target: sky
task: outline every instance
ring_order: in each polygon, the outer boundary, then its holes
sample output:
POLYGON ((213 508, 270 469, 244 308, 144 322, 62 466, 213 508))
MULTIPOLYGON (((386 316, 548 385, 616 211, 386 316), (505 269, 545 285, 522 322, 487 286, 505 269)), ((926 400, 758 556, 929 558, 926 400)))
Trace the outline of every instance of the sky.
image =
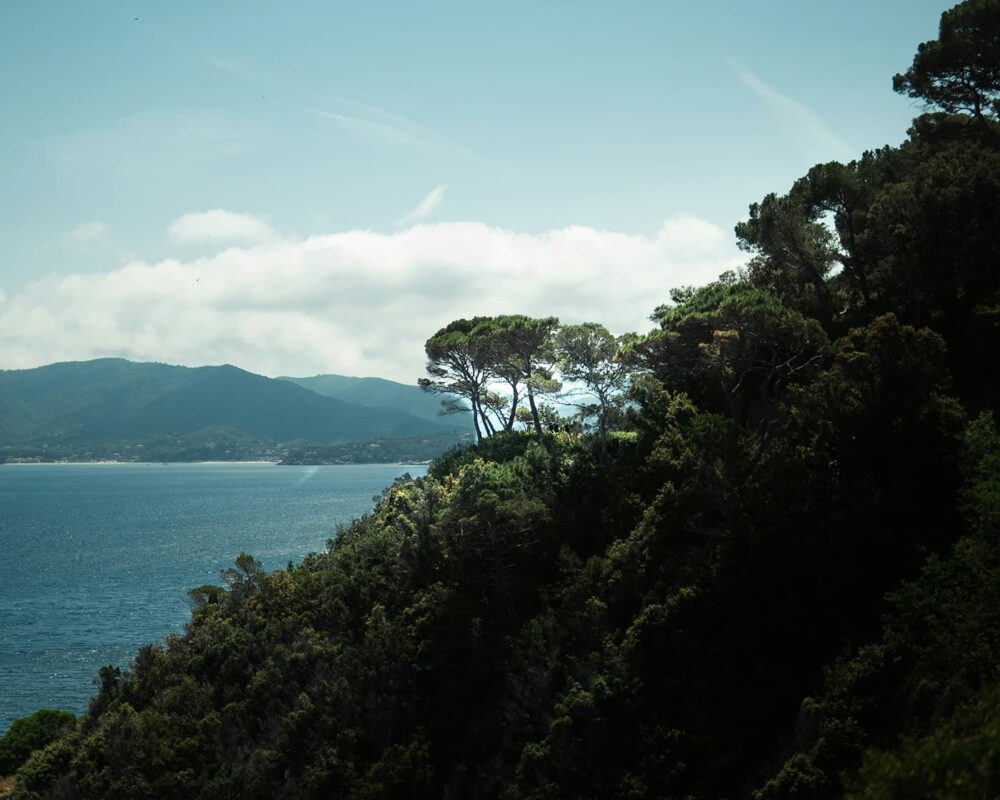
POLYGON ((908 68, 918 43, 935 37, 943 4, 922 0, 739 0, 418 2, 63 0, 4 3, 0 21, 0 370, 108 356, 190 365, 229 363, 266 375, 373 374, 412 384, 423 372, 425 339, 454 318, 514 312, 604 323, 616 333, 649 330, 649 315, 674 286, 703 284, 743 262, 732 229, 767 192, 783 193, 816 162, 853 159, 867 149, 900 142, 920 107, 891 91, 892 75, 908 68))

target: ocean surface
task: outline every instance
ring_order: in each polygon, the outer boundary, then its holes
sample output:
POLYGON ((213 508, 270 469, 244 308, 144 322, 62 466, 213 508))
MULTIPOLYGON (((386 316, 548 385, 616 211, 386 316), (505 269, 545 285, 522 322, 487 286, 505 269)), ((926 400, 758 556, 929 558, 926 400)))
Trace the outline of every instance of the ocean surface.
POLYGON ((280 466, 269 464, 63 464, 57 465, 0 465, 0 736, 14 720, 43 707, 82 713, 95 692, 94 678, 102 665, 128 666, 138 648, 181 629, 191 613, 186 590, 207 583, 220 583, 218 575, 242 550, 250 553, 271 570, 323 549, 341 526, 373 509, 373 497, 401 474, 425 475, 425 466, 367 465, 335 466, 280 466))

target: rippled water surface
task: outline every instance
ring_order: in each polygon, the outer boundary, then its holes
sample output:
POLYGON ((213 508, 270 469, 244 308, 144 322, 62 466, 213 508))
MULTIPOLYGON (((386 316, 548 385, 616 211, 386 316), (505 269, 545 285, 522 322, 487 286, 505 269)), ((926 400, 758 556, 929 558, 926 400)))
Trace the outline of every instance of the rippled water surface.
POLYGON ((0 735, 14 720, 44 706, 82 713, 95 690, 93 679, 102 664, 126 667, 140 645, 162 640, 168 632, 180 629, 190 614, 186 590, 205 583, 218 583, 218 573, 242 551, 250 552, 270 570, 324 548, 339 526, 371 510, 373 496, 404 472, 422 476, 426 467, 383 465, 331 466, 279 466, 267 464, 0 465, 0 735))

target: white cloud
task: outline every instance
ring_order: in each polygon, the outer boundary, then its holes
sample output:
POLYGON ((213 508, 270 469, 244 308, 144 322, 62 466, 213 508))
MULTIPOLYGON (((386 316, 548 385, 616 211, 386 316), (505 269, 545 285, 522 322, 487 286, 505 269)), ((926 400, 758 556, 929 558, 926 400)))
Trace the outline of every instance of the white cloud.
POLYGON ((104 222, 96 222, 82 223, 69 231, 67 235, 73 242, 84 244, 107 241, 110 236, 110 227, 104 222))
POLYGON ((406 226, 422 220, 429 216, 442 204, 447 187, 444 185, 438 185, 427 194, 412 210, 396 221, 397 226, 406 226))
POLYGON ((812 161, 823 161, 833 159, 849 161, 858 155, 814 109, 781 93, 763 81, 751 71, 733 60, 729 60, 729 65, 736 73, 742 82, 758 96, 767 105, 785 136, 792 142, 801 153, 812 161))
POLYGON ((574 226, 531 235, 472 222, 424 224, 391 234, 357 230, 227 249, 212 256, 152 263, 135 261, 108 272, 53 276, 7 298, 0 308, 0 352, 6 355, 2 368, 28 367, 59 360, 110 356, 188 364, 232 363, 263 374, 313 374, 321 372, 383 376, 413 383, 423 372, 425 339, 454 318, 483 314, 518 313, 559 316, 564 322, 600 321, 616 332, 649 329, 648 314, 667 298, 669 287, 706 282, 742 260, 728 233, 706 221, 684 217, 668 220, 652 237, 574 226))
POLYGON ((168 226, 167 233, 172 241, 182 244, 226 244, 230 243, 245 244, 257 244, 278 239, 278 234, 261 218, 245 214, 236 213, 222 209, 215 209, 207 211, 183 215, 168 226))

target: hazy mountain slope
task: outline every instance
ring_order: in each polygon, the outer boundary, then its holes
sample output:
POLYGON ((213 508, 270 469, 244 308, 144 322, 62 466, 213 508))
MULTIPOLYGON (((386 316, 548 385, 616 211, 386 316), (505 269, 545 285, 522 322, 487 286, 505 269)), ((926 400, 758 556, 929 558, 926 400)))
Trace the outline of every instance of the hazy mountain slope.
POLYGON ((370 439, 419 433, 439 429, 435 425, 396 409, 374 409, 319 395, 301 387, 257 375, 229 366, 202 368, 194 380, 140 409, 128 422, 135 432, 160 428, 155 432, 176 433, 219 425, 235 428, 261 439, 274 441, 303 440, 326 442, 370 439))
POLYGON ((58 363, 33 369, 0 371, 0 408, 7 408, 8 414, 0 413, 0 437, 13 440, 29 438, 37 434, 74 436, 82 431, 105 432, 146 404, 182 385, 190 379, 191 370, 181 367, 152 363, 134 363, 119 359, 99 359, 94 361, 58 363))
POLYGON ((84 441, 94 438, 139 439, 152 436, 180 436, 208 428, 229 428, 259 440, 273 442, 296 441, 322 443, 417 435, 445 430, 450 426, 418 418, 399 409, 369 408, 323 396, 288 382, 267 378, 230 366, 191 368, 102 358, 96 361, 55 364, 30 370, 0 371, 0 437, 9 442, 30 440, 39 436, 84 441))
POLYGON ((304 378, 282 377, 278 380, 289 381, 319 394, 364 406, 402 409, 419 418, 471 429, 471 420, 465 415, 440 416, 441 396, 429 394, 415 385, 408 385, 376 377, 354 377, 325 374, 304 378))

